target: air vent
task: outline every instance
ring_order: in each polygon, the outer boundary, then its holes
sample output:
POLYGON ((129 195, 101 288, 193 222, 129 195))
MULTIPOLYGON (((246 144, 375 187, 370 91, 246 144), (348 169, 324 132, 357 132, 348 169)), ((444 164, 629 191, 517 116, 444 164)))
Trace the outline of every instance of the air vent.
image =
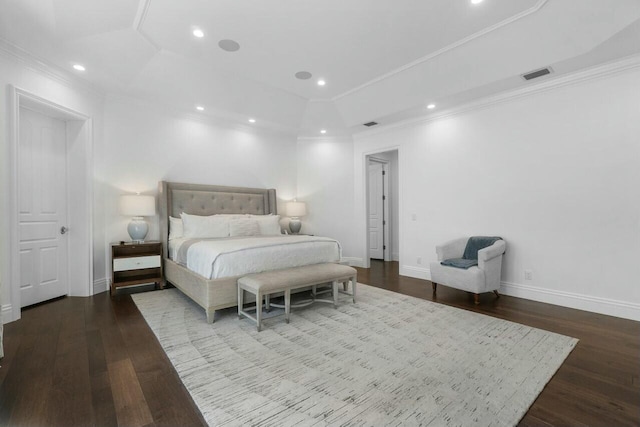
POLYGON ((370 121, 372 122, 365 123, 364 126, 371 127, 377 125, 378 125, 378 123, 374 121, 370 121))
POLYGON ((530 72, 522 75, 522 77, 526 80, 530 80, 544 76, 549 74, 552 72, 551 68, 547 67, 542 69, 541 69, 530 72))

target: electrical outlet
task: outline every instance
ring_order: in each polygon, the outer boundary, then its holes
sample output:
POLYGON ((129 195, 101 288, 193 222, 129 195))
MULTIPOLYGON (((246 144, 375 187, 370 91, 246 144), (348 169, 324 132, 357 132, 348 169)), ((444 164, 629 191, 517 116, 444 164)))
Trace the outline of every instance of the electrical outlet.
POLYGON ((422 264, 422 259, 421 257, 417 257, 417 264, 420 265, 422 264))
POLYGON ((532 270, 524 270, 524 279, 527 280, 533 280, 533 274, 532 270))

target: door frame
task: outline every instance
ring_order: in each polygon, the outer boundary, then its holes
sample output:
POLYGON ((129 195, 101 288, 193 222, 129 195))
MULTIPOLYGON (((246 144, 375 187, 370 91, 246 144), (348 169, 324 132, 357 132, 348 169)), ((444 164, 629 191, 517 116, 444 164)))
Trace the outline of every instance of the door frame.
POLYGON ((399 231, 399 252, 400 260, 402 256, 403 228, 403 209, 402 207, 403 193, 402 185, 403 179, 401 172, 402 157, 401 156, 402 151, 401 147, 396 145, 383 148, 379 148, 369 151, 362 152, 361 157, 357 160, 362 163, 356 165, 361 167, 360 174, 361 172, 362 185, 361 189, 363 193, 360 201, 362 208, 362 215, 359 220, 360 234, 364 238, 361 240, 364 256, 361 265, 364 268, 370 268, 369 237, 368 229, 369 225, 368 219, 369 217, 369 198, 368 161, 370 157, 375 157, 375 155, 391 151, 397 151, 398 155, 398 186, 399 190, 397 195, 400 214, 398 219, 399 231))
POLYGON ((67 271, 69 296, 90 296, 93 280, 93 183, 92 163, 93 139, 92 120, 90 116, 42 97, 23 89, 10 85, 8 90, 9 104, 8 138, 9 148, 9 219, 10 249, 8 255, 8 261, 10 273, 11 305, 10 321, 17 320, 21 318, 20 289, 19 237, 18 213, 18 167, 20 116, 20 108, 24 107, 64 121, 67 131, 65 140, 66 148, 67 169, 66 173, 67 209, 68 226, 71 231, 77 230, 73 239, 70 233, 67 248, 67 271), (70 121, 77 132, 75 143, 83 145, 80 153, 71 154, 69 149, 70 139, 69 133, 70 121), (84 205, 71 205, 71 193, 75 199, 84 200, 84 205), (85 180, 77 179, 76 174, 87 176, 85 180), (73 259, 74 269, 70 268, 73 259), (73 207, 77 208, 72 212, 73 207))
MULTIPOLYGON (((378 158, 373 155, 369 155, 367 158, 367 168, 373 163, 378 163, 382 165, 383 175, 383 215, 383 261, 390 261, 391 259, 390 252, 391 254, 390 235, 389 230, 390 224, 389 193, 390 163, 387 159, 378 158)), ((367 208, 369 208, 370 194, 367 192, 367 208)), ((368 214, 367 218, 367 224, 369 225, 370 219, 368 214)), ((367 184, 367 190, 371 189, 369 182, 367 184)), ((367 181, 369 181, 369 174, 367 174, 367 181)), ((367 256, 371 257, 370 252, 367 256)))

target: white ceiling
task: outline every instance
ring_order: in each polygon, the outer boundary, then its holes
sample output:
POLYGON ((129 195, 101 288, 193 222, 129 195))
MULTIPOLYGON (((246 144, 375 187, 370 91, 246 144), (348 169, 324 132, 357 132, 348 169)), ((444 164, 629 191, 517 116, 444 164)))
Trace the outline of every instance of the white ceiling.
POLYGON ((207 107, 203 113, 245 123, 250 116, 261 126, 293 131, 302 136, 317 136, 323 127, 333 136, 362 131, 362 123, 372 120, 387 123, 425 114, 424 105, 434 101, 439 109, 452 107, 494 93, 530 84, 519 78, 519 74, 549 65, 556 71, 549 78, 640 52, 640 2, 636 0, 488 0, 476 5, 467 0, 264 0, 0 0, 0 37, 51 64, 69 71, 75 62, 85 65, 87 70, 79 75, 108 93, 141 97, 192 111, 197 104, 207 107), (220 39, 233 39, 242 47, 232 54, 217 47, 220 39), (305 70, 314 74, 311 80, 297 80, 293 74, 305 70), (191 34, 194 27, 202 28, 206 37, 198 39, 191 34), (328 81, 323 88, 316 84, 318 77, 328 81))

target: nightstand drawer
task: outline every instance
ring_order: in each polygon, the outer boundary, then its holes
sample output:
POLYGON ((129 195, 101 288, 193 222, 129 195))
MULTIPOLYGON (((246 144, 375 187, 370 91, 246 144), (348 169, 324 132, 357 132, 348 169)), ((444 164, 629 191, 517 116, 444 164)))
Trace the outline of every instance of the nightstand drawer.
POLYGON ((123 271, 143 269, 160 267, 161 263, 161 258, 158 254, 153 256, 132 257, 124 258, 117 258, 113 260, 113 271, 123 271))

